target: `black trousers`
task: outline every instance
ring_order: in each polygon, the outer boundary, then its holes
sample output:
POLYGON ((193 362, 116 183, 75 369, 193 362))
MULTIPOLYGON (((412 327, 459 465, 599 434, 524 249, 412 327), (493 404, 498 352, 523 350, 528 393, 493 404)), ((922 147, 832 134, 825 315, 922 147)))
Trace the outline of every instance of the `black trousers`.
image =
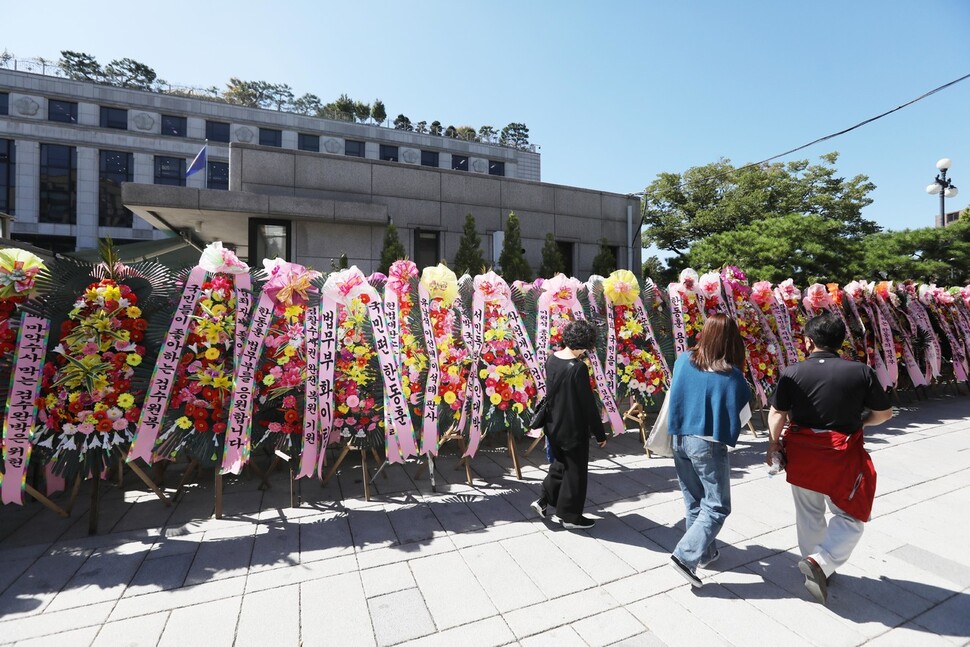
POLYGON ((542 485, 542 500, 548 505, 555 507, 557 516, 563 521, 576 522, 582 515, 587 492, 588 476, 589 448, 588 442, 578 447, 566 450, 551 442, 549 444, 553 459, 542 485))

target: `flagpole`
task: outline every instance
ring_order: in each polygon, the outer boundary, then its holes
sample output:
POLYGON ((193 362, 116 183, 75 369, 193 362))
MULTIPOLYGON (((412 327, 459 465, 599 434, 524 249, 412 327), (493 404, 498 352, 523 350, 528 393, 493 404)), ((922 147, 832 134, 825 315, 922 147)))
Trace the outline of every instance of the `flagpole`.
POLYGON ((208 187, 208 151, 207 147, 208 143, 207 137, 204 141, 204 147, 206 151, 206 161, 204 171, 205 172, 204 179, 204 187, 207 191, 208 187))

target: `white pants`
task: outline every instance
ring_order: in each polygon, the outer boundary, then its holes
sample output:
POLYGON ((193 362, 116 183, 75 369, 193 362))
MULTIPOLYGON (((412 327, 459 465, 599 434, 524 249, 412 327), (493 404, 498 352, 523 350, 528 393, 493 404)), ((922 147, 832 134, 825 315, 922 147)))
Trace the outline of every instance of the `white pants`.
POLYGON ((812 557, 828 577, 846 562, 860 539, 864 530, 864 523, 847 514, 834 504, 828 496, 817 492, 792 485, 792 489, 796 513, 796 526, 800 552, 803 557, 812 557), (827 525, 825 518, 825 511, 826 503, 833 516, 827 525))

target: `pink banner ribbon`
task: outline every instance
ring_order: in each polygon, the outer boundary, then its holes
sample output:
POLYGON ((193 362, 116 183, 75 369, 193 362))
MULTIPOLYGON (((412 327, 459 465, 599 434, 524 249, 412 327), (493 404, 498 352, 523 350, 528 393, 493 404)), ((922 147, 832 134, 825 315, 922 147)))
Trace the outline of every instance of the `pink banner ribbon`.
POLYGON ((668 290, 675 347, 675 352, 678 356, 688 350, 688 339, 686 331, 686 325, 684 320, 685 304, 680 290, 683 286, 678 283, 672 283, 668 285, 668 290))
POLYGON ((334 378, 337 349, 337 334, 339 323, 337 313, 337 303, 324 291, 321 295, 319 371, 319 426, 321 434, 320 451, 317 463, 318 472, 322 466, 326 448, 332 440, 334 420, 334 378))
POLYGON ((36 402, 40 392, 43 361, 46 355, 49 321, 24 311, 21 320, 3 427, 3 450, 4 474, 0 475, 0 486, 3 504, 14 503, 22 505, 27 466, 31 455, 31 443, 37 410, 36 402))
POLYGON ((428 356, 428 371, 425 386, 421 449, 422 453, 426 453, 437 457, 439 436, 438 428, 439 406, 435 399, 439 396, 440 382, 440 371, 437 346, 434 333, 434 329, 430 314, 431 300, 429 293, 423 282, 418 282, 418 300, 419 310, 422 321, 423 335, 428 356))
POLYGON ((317 465, 318 456, 325 448, 320 447, 321 412, 320 381, 321 364, 320 359, 320 305, 307 307, 305 314, 305 338, 304 338, 307 374, 303 426, 303 449, 301 455, 300 470, 296 478, 312 477, 317 465))

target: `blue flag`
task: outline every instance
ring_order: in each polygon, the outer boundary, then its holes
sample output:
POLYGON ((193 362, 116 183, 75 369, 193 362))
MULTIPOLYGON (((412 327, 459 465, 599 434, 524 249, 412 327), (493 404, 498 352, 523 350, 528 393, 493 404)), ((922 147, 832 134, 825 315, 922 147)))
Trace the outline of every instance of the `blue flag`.
POLYGON ((197 172, 201 171, 206 168, 207 154, 207 144, 202 147, 202 148, 191 163, 186 172, 186 178, 197 172))

